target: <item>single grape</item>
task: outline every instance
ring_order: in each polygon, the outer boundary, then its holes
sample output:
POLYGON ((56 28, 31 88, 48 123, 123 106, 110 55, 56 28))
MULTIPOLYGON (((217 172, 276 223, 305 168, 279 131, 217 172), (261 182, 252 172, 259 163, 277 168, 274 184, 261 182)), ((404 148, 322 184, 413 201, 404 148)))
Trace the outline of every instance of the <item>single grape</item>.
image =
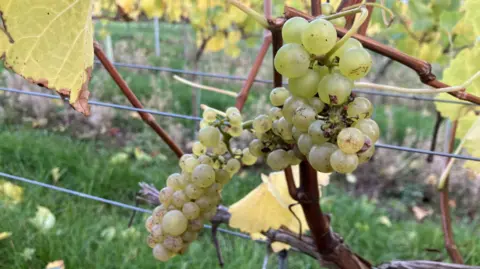
POLYGON ((353 127, 349 127, 342 130, 340 132, 337 137, 337 144, 340 149, 341 150, 345 153, 350 154, 356 153, 357 152, 363 147, 365 140, 364 134, 358 129, 353 127))
POLYGON ((309 23, 309 24, 304 30, 302 34, 302 43, 307 51, 312 54, 319 56, 325 54, 332 49, 335 44, 337 39, 337 35, 336 31, 334 27, 330 22, 326 20, 321 18, 317 18, 309 23))
POLYGON ((146 221, 145 223, 145 227, 149 233, 150 232, 152 231, 153 224, 154 226, 153 220, 153 216, 149 216, 146 221))
POLYGON ((233 137, 237 137, 241 136, 241 135, 243 131, 243 127, 241 125, 235 126, 233 125, 228 128, 227 133, 233 137))
POLYGON ((248 147, 250 152, 253 155, 257 157, 259 157, 263 155, 263 151, 262 151, 265 146, 263 142, 262 141, 258 139, 254 139, 249 143, 249 147, 248 147))
POLYGON ((151 235, 159 242, 163 241, 164 237, 164 232, 163 234, 162 226, 159 224, 157 224, 152 227, 151 235))
POLYGON ((191 173, 200 163, 197 158, 193 157, 191 157, 185 160, 185 167, 184 171, 188 173, 191 173))
POLYGON ((236 126, 241 125, 243 120, 243 118, 240 112, 238 110, 236 111, 232 111, 231 113, 227 114, 227 118, 231 125, 236 126))
POLYGON ((196 199, 200 197, 203 193, 203 189, 193 184, 188 184, 185 188, 185 194, 186 194, 188 198, 192 199, 196 199))
POLYGON ((202 212, 204 212, 211 208, 213 206, 215 206, 209 198, 210 197, 205 196, 201 196, 201 197, 195 200, 195 204, 199 207, 202 212))
POLYGON ((188 220, 192 220, 198 218, 200 214, 200 209, 196 203, 192 202, 188 202, 184 204, 182 208, 182 212, 188 220))
POLYGON ((200 187, 204 188, 209 186, 215 182, 215 172, 213 168, 209 165, 205 164, 200 164, 193 170, 192 175, 192 183, 200 187))
POLYGON ((201 164, 213 165, 213 161, 212 158, 206 155, 200 155, 198 158, 198 160, 200 163, 201 164))
POLYGON ((365 162, 369 161, 374 154, 375 150, 375 146, 373 145, 371 145, 366 151, 359 153, 357 153, 359 163, 365 163, 365 162))
POLYGON ((192 242, 196 240, 198 236, 198 232, 195 232, 187 230, 182 236, 182 240, 187 243, 188 243, 192 242))
POLYGON ((167 212, 163 218, 162 223, 162 228, 165 233, 170 235, 177 236, 181 234, 186 231, 188 222, 187 218, 186 218, 181 211, 177 210, 172 210, 168 212, 167 212))
POLYGON ((309 67, 310 63, 310 54, 306 51, 302 45, 293 43, 289 43, 284 45, 280 48, 275 56, 274 60, 274 64, 275 68, 279 73, 288 78, 293 78, 298 77, 304 75, 307 71, 309 67))
POLYGON ((249 149, 250 148, 245 148, 244 150, 243 148, 241 161, 244 165, 248 165, 249 166, 255 164, 257 160, 257 157, 252 154, 249 149))
POLYGON ((321 77, 322 78, 328 74, 330 74, 330 71, 328 67, 324 65, 314 64, 313 66, 313 70, 315 70, 321 77))
POLYGON ((361 97, 356 97, 352 102, 348 104, 347 112, 347 116, 351 118, 351 119, 355 121, 359 119, 361 119, 370 118, 373 112, 373 107, 371 103, 367 98, 361 97))
POLYGON ((292 131, 293 125, 287 121, 283 116, 280 120, 278 120, 276 126, 275 124, 275 128, 281 137, 285 140, 293 140, 293 135, 292 131))
POLYGON ((181 209, 186 202, 188 202, 189 199, 188 198, 183 190, 178 190, 173 194, 172 203, 175 207, 181 209))
POLYGON ((277 120, 281 118, 283 116, 282 111, 282 109, 278 107, 272 107, 269 111, 268 115, 271 121, 277 120))
POLYGON ((319 99, 321 98, 315 97, 311 97, 313 98, 308 99, 308 104, 318 113, 319 113, 323 111, 325 107, 325 103, 324 102, 319 99))
POLYGON ((192 157, 196 157, 192 154, 184 154, 184 156, 183 154, 179 160, 179 165, 182 170, 186 169, 185 168, 185 162, 188 158, 192 157))
POLYGON ((156 239, 150 234, 147 237, 147 244, 150 248, 154 248, 156 244, 163 242, 163 240, 161 241, 159 241, 156 239))
POLYGON ((160 204, 162 205, 156 207, 153 211, 152 214, 153 220, 153 224, 160 224, 163 220, 164 215, 168 212, 168 206, 163 204, 160 204))
POLYGON ((188 231, 193 231, 195 232, 200 231, 203 227, 203 222, 199 217, 198 219, 190 220, 189 225, 188 231))
POLYGON ((276 107, 283 106, 285 102, 286 99, 290 96, 290 92, 284 87, 278 87, 273 89, 272 90, 269 96, 271 104, 276 107))
POLYGON ((288 19, 283 26, 282 31, 282 37, 285 44, 288 43, 293 43, 302 44, 301 38, 301 34, 303 31, 308 25, 308 21, 301 17, 294 17, 289 19, 288 19))
POLYGON ((331 105, 340 105, 347 101, 350 95, 354 85, 353 82, 344 76, 336 72, 328 75, 324 77, 318 87, 318 92, 321 100, 325 103, 331 105))
POLYGON ((340 62, 343 57, 344 53, 348 50, 352 48, 363 48, 362 44, 356 39, 354 38, 348 38, 346 42, 331 55, 329 59, 331 61, 335 61, 340 62))
POLYGON ((211 208, 207 211, 203 213, 202 218, 207 221, 210 221, 216 214, 217 210, 216 206, 215 206, 211 208))
POLYGON ((207 126, 199 130, 198 135, 199 141, 204 145, 208 147, 216 147, 218 144, 220 140, 220 131, 215 127, 211 126, 207 126))
POLYGON ((175 190, 179 190, 183 188, 178 184, 178 179, 182 177, 182 175, 178 173, 173 173, 175 174, 172 174, 167 178, 166 183, 167 187, 169 187, 175 190))
POLYGON ((272 122, 270 118, 266 115, 262 114, 262 115, 257 116, 253 121, 252 125, 255 132, 260 133, 264 133, 270 130, 272 126, 272 122))
POLYGON ((199 124, 199 127, 202 128, 209 126, 211 125, 206 121, 203 119, 202 119, 199 124))
POLYGON ((166 249, 171 251, 173 252, 177 252, 182 249, 183 245, 183 241, 181 237, 179 236, 166 236, 164 242, 163 240, 163 245, 166 249))
POLYGON ((287 153, 289 157, 289 161, 290 165, 297 165, 301 163, 302 159, 298 158, 295 153, 294 150, 289 150, 287 153))
POLYGON ((300 152, 306 156, 308 156, 309 153, 313 145, 313 142, 311 137, 307 134, 302 134, 299 138, 297 144, 300 151, 300 152))
POLYGON ((292 95, 304 98, 310 98, 317 94, 317 87, 323 77, 315 70, 309 69, 303 76, 292 78, 288 80, 289 84, 289 88, 292 95))
POLYGON ((221 189, 221 185, 217 183, 212 184, 212 185, 205 189, 205 195, 211 197, 212 197, 218 194, 218 193, 221 189))
POLYGON ((316 120, 309 125, 308 132, 309 136, 311 137, 312 143, 319 145, 324 143, 328 141, 330 139, 325 136, 325 133, 322 128, 325 124, 326 123, 322 120, 316 120))
POLYGON ((303 132, 307 132, 309 127, 311 123, 315 121, 317 113, 314 109, 308 106, 303 106, 296 109, 293 119, 293 125, 299 130, 303 132))
POLYGON ((216 182, 217 182, 223 186, 224 185, 228 183, 231 179, 231 177, 229 173, 223 169, 216 169, 215 172, 215 176, 216 182))
POLYGON ((330 158, 330 163, 332 167, 336 172, 346 174, 346 173, 350 173, 354 171, 358 165, 358 158, 356 154, 348 154, 339 149, 332 153, 332 154, 330 158))
POLYGON ((217 113, 214 109, 210 108, 208 108, 203 111, 203 121, 204 119, 207 123, 211 123, 215 121, 216 119, 217 113))
POLYGON ((159 195, 158 196, 160 203, 166 206, 170 205, 171 201, 172 203, 173 193, 176 191, 172 188, 167 186, 168 187, 165 187, 159 191, 159 195))
POLYGON ((335 26, 344 28, 346 24, 346 20, 345 17, 338 17, 340 18, 336 18, 329 21, 335 26))
POLYGON ((172 255, 171 255, 170 251, 165 248, 162 244, 156 244, 152 250, 154 258, 163 262, 164 262, 168 261, 172 255))
POLYGON ((374 120, 370 119, 361 119, 354 123, 352 126, 358 129, 363 133, 369 137, 372 143, 374 143, 379 139, 380 133, 379 127, 377 123, 374 120))
POLYGON ((286 150, 281 149, 277 149, 268 154, 267 159, 267 163, 272 170, 277 171, 282 170, 288 167, 290 163, 290 159, 288 154, 286 150))
POLYGON ((292 129, 292 136, 295 141, 297 141, 301 134, 302 135, 304 133, 294 126, 292 129))
POLYGON ((369 52, 362 48, 352 48, 345 51, 340 61, 339 68, 341 73, 348 78, 353 80, 357 80, 364 77, 370 70, 373 62, 369 52))
POLYGON ((228 150, 227 145, 222 141, 220 141, 217 145, 217 146, 213 148, 212 152, 216 155, 224 155, 228 150))
POLYGON ((230 159, 226 162, 228 163, 225 165, 224 169, 232 175, 236 173, 240 170, 241 166, 241 162, 236 159, 230 159))
POLYGON ((192 148, 192 152, 197 156, 199 156, 206 153, 207 148, 201 143, 198 141, 197 141, 193 143, 192 148))
POLYGON ((294 96, 289 96, 285 101, 282 111, 284 118, 290 123, 294 122, 293 121, 293 117, 295 112, 299 107, 306 106, 307 101, 305 99, 294 96))
POLYGON ((323 173, 328 173, 334 171, 330 163, 330 157, 338 148, 337 146, 331 143, 327 142, 320 145, 314 145, 311 149, 308 155, 308 159, 312 167, 316 170, 323 173))

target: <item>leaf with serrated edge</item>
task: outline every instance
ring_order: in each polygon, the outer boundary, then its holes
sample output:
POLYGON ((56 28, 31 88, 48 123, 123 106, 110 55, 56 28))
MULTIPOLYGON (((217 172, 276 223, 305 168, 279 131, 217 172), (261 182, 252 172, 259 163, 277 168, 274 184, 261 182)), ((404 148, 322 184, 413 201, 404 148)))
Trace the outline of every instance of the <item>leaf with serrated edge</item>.
POLYGON ((0 53, 4 58, 5 65, 31 82, 59 92, 63 96, 69 97, 71 105, 79 112, 88 115, 90 110, 88 104, 88 84, 93 66, 93 43, 92 4, 91 0, 66 0, 62 1, 54 0, 0 0, 0 10, 6 31, 0 35, 0 53), (5 35, 10 38, 10 43, 6 45, 5 35))

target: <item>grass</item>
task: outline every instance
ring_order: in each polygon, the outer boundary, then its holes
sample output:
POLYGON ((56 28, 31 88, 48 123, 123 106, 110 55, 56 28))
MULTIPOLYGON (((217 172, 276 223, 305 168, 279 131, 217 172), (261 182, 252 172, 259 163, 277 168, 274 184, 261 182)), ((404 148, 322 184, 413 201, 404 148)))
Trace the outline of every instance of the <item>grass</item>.
MULTIPOLYGON (((1 268, 43 268, 49 261, 64 259, 67 268, 217 268, 214 248, 210 241, 208 230, 204 231, 199 240, 193 243, 187 254, 164 264, 154 262, 149 248, 144 243, 145 232, 143 226, 145 215, 137 216, 132 229, 126 230, 131 211, 72 196, 35 186, 20 184, 25 190, 24 201, 15 207, 2 204, 0 230, 13 232, 10 238, 0 241, 1 268), (57 221, 53 229, 45 233, 40 232, 29 223, 28 219, 34 215, 37 205, 48 207, 56 217, 57 221), (25 248, 32 248, 36 250, 31 260, 27 260, 21 255, 25 248), (116 232, 110 240, 100 235, 108 228, 116 232)), ((167 175, 173 171, 175 157, 168 155, 166 162, 156 159, 148 164, 133 160, 126 165, 111 165, 108 160, 117 152, 104 149, 102 144, 95 142, 81 142, 46 132, 3 128, 0 133, 1 171, 52 184, 51 169, 58 166, 63 173, 57 185, 63 187, 131 204, 139 181, 145 181, 162 186, 167 175)), ((446 257, 443 247, 442 234, 438 222, 428 220, 421 224, 409 219, 393 219, 391 228, 381 223, 380 218, 389 215, 378 203, 362 198, 357 200, 331 185, 324 192, 323 203, 325 212, 332 212, 334 229, 344 236, 346 242, 363 256, 375 263, 396 259, 433 259, 446 257), (439 249, 441 253, 427 252, 427 248, 439 249)), ((259 268, 262 264, 265 246, 245 240, 222 234, 220 240, 227 264, 225 268, 259 268)), ((455 223, 455 231, 458 244, 468 263, 473 264, 480 263, 480 242, 474 239, 480 237, 479 227, 460 220, 455 223)), ((224 190, 225 204, 230 204, 243 196, 259 183, 258 171, 250 171, 246 177, 234 179, 224 190)), ((318 268, 314 260, 300 254, 290 253, 289 264, 291 268, 318 268)), ((273 254, 269 268, 276 268, 276 258, 273 254)))

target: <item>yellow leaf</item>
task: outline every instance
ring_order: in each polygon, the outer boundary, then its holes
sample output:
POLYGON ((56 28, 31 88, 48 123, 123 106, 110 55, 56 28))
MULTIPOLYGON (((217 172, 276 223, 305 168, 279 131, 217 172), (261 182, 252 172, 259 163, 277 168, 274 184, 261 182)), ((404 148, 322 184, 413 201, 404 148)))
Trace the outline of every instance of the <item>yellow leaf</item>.
POLYGON ((225 53, 229 56, 233 58, 237 58, 241 53, 241 49, 234 45, 228 45, 225 49, 225 53))
POLYGON ((158 17, 162 17, 165 9, 165 5, 162 1, 154 0, 142 0, 140 4, 140 6, 143 11, 147 16, 149 18, 158 17))
POLYGON ((228 33, 228 37, 227 39, 229 44, 234 44, 240 41, 242 35, 240 31, 231 31, 228 33))
POLYGON ((93 64, 93 49, 92 0, 66 0, 62 1, 54 0, 38 0, 33 3, 29 0, 1 0, 0 5, 0 10, 5 27, 12 43, 8 44, 2 32, 0 40, 0 52, 4 57, 4 64, 33 83, 37 83, 54 90, 65 96, 70 96, 70 102, 76 110, 88 115, 89 111, 87 100, 89 95, 88 84, 93 64))
POLYGON ((22 187, 16 185, 8 181, 0 180, 0 198, 1 198, 8 201, 13 203, 14 204, 20 203, 23 199, 23 195, 24 191, 22 187))
POLYGON ((222 50, 225 46, 225 35, 221 32, 219 32, 209 40, 206 45, 205 50, 206 51, 216 52, 222 50))
POLYGON ((474 31, 474 35, 472 35, 477 37, 480 36, 480 13, 478 12, 480 9, 480 1, 478 0, 466 0, 464 4, 465 16, 465 20, 467 25, 469 25, 474 31))
POLYGON ((65 269, 64 261, 62 260, 56 260, 58 261, 49 262, 46 267, 45 269, 65 269))
POLYGON ((380 217, 379 217, 378 221, 382 224, 388 227, 391 227, 392 225, 390 219, 386 216, 382 216, 380 217))
POLYGON ((64 173, 62 172, 61 172, 59 167, 55 167, 49 172, 51 172, 52 178, 54 183, 57 183, 62 175, 64 173))
MULTIPOLYGON (((458 124, 456 135, 456 138, 462 139, 463 137, 465 140, 464 147, 470 155, 476 157, 480 157, 480 150, 478 146, 480 143, 480 116, 477 116, 475 112, 471 111, 466 115, 459 119, 458 124)), ((474 161, 467 161, 464 165, 465 168, 469 168, 475 173, 480 174, 480 162, 474 161)))
POLYGON ((12 234, 11 232, 1 232, 0 235, 0 240, 3 240, 10 237, 12 234))
POLYGON ((40 206, 37 206, 37 211, 35 217, 29 219, 29 220, 35 227, 43 232, 45 232, 49 230, 54 226, 56 221, 55 217, 48 208, 40 206))

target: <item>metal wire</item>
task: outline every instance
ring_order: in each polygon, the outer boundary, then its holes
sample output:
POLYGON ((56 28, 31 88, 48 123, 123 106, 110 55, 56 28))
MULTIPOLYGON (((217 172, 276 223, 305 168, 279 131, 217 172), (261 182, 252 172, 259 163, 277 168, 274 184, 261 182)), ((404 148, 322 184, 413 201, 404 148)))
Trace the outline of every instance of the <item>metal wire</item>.
MULTIPOLYGON (((193 75, 197 76, 217 78, 230 80, 243 81, 247 80, 247 77, 228 75, 209 73, 197 71, 190 71, 181 69, 177 69, 165 67, 161 67, 145 65, 134 64, 124 63, 115 63, 114 61, 113 65, 126 68, 138 69, 167 72, 179 74, 193 75)), ((480 106, 469 102, 453 100, 439 99, 431 97, 415 96, 404 94, 381 92, 366 90, 353 90, 353 92, 365 94, 399 98, 435 102, 455 104, 462 105, 469 105, 480 106)), ((273 80, 258 79, 254 79, 255 82, 267 84, 273 84, 273 80)), ((95 61, 96 64, 102 64, 98 61, 95 61)), ((288 83, 283 83, 283 85, 288 85, 288 83)))
MULTIPOLYGON (((480 158, 463 155, 454 154, 442 152, 425 150, 421 149, 398 146, 379 143, 374 144, 380 148, 395 150, 399 150, 416 153, 424 154, 441 156, 474 161, 480 161, 480 158)), ((108 107, 121 109, 135 111, 140 111, 158 115, 191 120, 195 120, 199 121, 202 118, 186 115, 163 112, 155 110, 147 109, 139 109, 131 107, 95 101, 89 101, 89 104, 108 107)), ((0 91, 5 91, 47 98, 56 99, 61 99, 59 96, 48 94, 36 92, 24 91, 15 89, 0 87, 0 91)))
MULTIPOLYGON (((142 112, 150 113, 150 114, 163 116, 190 120, 201 121, 203 118, 192 116, 173 113, 163 112, 151 109, 141 109, 133 107, 116 104, 102 102, 98 101, 90 100, 87 102, 92 105, 99 106, 114 108, 131 111, 142 112)), ((23 94, 40 97, 52 99, 68 100, 69 99, 62 99, 60 96, 56 95, 49 94, 37 92, 26 91, 15 89, 10 88, 0 87, 0 90, 3 91, 16 93, 23 94)))

